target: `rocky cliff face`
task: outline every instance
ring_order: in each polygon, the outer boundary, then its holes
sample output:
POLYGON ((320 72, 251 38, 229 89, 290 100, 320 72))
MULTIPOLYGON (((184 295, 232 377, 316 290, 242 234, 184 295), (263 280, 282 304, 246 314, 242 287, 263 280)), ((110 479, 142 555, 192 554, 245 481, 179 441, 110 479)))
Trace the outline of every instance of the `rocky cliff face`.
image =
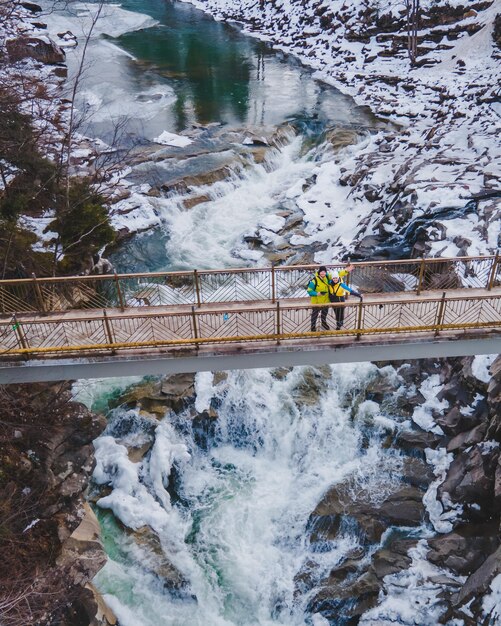
POLYGON ((104 626, 115 623, 111 615, 105 616, 99 604, 99 597, 89 585, 96 572, 104 565, 106 558, 99 537, 99 527, 92 511, 85 501, 86 488, 94 465, 92 440, 103 430, 102 420, 88 411, 83 405, 72 402, 68 383, 56 385, 19 385, 0 388, 0 430, 1 452, 0 489, 2 493, 0 504, 0 541, 2 545, 2 559, 0 565, 0 620, 4 626, 36 625, 81 626, 104 626))
MULTIPOLYGON (((487 384, 472 375, 472 358, 433 363, 425 361, 403 366, 398 370, 410 386, 418 386, 431 375, 439 373, 443 385, 436 399, 443 407, 433 409, 433 423, 425 430, 416 425, 411 431, 397 432, 391 443, 405 454, 400 488, 375 506, 368 493, 355 489, 351 478, 329 490, 311 515, 309 526, 310 542, 333 541, 347 525, 356 526, 362 548, 337 565, 319 585, 319 590, 310 603, 311 612, 320 612, 328 618, 342 619, 344 624, 357 624, 362 615, 381 601, 381 594, 391 596, 392 575, 399 576, 412 565, 419 540, 421 558, 439 569, 428 573, 427 584, 440 587, 438 623, 447 624, 456 619, 467 625, 492 624, 483 604, 494 580, 501 572, 501 552, 499 534, 501 515, 500 479, 501 471, 500 442, 501 356, 492 364, 492 378, 487 384), (440 453, 449 454, 445 470, 435 476, 426 461, 440 453), (411 529, 424 526, 440 531, 434 537, 423 541, 411 529)), ((316 579, 313 571, 302 571, 297 578, 298 590, 308 590, 308 581, 316 579)), ((407 411, 423 404, 424 398, 418 394, 407 399, 407 411)), ((380 395, 388 394, 389 390, 382 389, 380 395)))
MULTIPOLYGON (((501 571, 501 556, 499 532, 501 517, 501 463, 500 448, 501 438, 500 417, 501 395, 501 357, 497 357, 491 368, 492 377, 487 387, 486 402, 479 402, 479 409, 471 416, 463 416, 457 426, 457 434, 449 439, 446 448, 454 454, 444 481, 439 488, 437 496, 445 512, 460 504, 462 512, 453 525, 453 530, 438 537, 430 543, 429 559, 434 562, 443 562, 453 571, 468 576, 458 592, 448 594, 449 610, 445 616, 468 620, 471 611, 474 616, 472 623, 481 623, 483 596, 488 593, 494 579, 501 571)), ((463 381, 459 380, 459 392, 463 381)), ((466 371, 466 382, 470 378, 466 371)))

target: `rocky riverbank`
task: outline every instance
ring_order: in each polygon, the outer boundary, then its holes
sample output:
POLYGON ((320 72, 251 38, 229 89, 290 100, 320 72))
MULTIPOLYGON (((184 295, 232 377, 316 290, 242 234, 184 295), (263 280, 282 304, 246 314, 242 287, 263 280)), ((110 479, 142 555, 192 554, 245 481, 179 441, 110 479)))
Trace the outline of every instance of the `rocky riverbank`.
MULTIPOLYGON (((336 541, 346 525, 356 525, 362 547, 333 569, 327 578, 318 583, 320 589, 312 600, 311 609, 333 619, 341 615, 347 624, 366 623, 381 618, 389 603, 398 597, 402 585, 413 576, 412 569, 420 571, 421 582, 435 590, 436 596, 427 609, 436 611, 437 623, 494 624, 498 612, 496 592, 500 573, 499 530, 501 511, 499 504, 499 461, 500 457, 499 416, 501 358, 497 357, 491 368, 492 378, 480 380, 472 371, 473 358, 405 364, 397 369, 408 389, 416 388, 414 396, 404 400, 401 407, 415 421, 413 430, 391 432, 389 444, 403 453, 401 487, 375 503, 371 494, 356 489, 353 476, 329 490, 313 512, 310 521, 310 541, 315 542, 336 541), (424 398, 421 391, 433 377, 437 396, 424 398), (413 530, 424 525, 439 532, 429 537, 413 530), (428 407, 426 422, 421 418, 428 407)), ((375 392, 383 402, 388 402, 393 391, 384 386, 375 392)), ((313 571, 299 573, 298 580, 302 587, 315 576, 313 571)))
POLYGON ((499 106, 500 15, 498 2, 421 2, 417 28, 417 62, 411 67, 407 52, 407 21, 404 3, 383 7, 377 2, 352 2, 312 0, 275 0, 260 3, 231 0, 192 0, 196 6, 223 20, 236 21, 249 33, 270 42, 274 47, 292 54, 317 71, 317 77, 352 95, 357 103, 369 105, 374 112, 401 125, 399 130, 377 132, 365 145, 337 167, 319 168, 318 183, 297 199, 306 223, 304 233, 293 239, 292 244, 325 243, 324 251, 317 252, 316 261, 328 262, 348 254, 356 258, 379 257, 476 255, 499 247, 500 185, 499 161, 501 152, 498 133, 501 112, 499 106), (360 218, 350 234, 344 232, 342 220, 347 208, 360 218))
POLYGON ((110 626, 116 623, 114 616, 105 606, 92 584, 93 577, 107 560, 100 539, 99 525, 92 510, 86 502, 86 491, 94 466, 93 441, 104 429, 103 419, 93 414, 81 404, 73 402, 68 382, 54 385, 11 385, 0 388, 0 423, 1 457, 0 488, 2 495, 0 514, 2 561, 0 568, 0 621, 6 625, 110 626))

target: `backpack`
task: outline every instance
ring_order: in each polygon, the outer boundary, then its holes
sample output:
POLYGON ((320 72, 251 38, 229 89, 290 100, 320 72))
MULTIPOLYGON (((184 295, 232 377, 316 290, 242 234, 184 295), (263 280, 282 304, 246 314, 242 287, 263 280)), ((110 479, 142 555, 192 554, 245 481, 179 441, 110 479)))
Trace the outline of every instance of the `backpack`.
MULTIPOLYGON (((307 290, 311 281, 312 282, 314 283, 314 290, 317 291, 318 282, 317 281, 317 275, 314 275, 305 286, 306 291, 307 290)), ((323 282, 322 280, 322 284, 324 284, 323 282)))
POLYGON ((315 274, 308 282, 305 286, 305 289, 308 290, 309 286, 310 283, 313 282, 315 291, 317 290, 317 277, 315 274))

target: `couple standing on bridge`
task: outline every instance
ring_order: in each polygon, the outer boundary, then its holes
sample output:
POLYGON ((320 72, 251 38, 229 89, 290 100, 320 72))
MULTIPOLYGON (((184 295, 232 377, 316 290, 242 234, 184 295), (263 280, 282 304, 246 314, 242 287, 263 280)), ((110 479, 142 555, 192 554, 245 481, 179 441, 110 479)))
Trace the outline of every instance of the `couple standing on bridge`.
MULTIPOLYGON (((346 293, 353 294, 363 300, 363 296, 358 292, 347 285, 342 279, 355 267, 350 264, 343 270, 328 272, 326 266, 320 266, 318 270, 309 283, 307 287, 307 291, 311 298, 311 303, 316 305, 334 303, 340 303, 345 302, 346 297, 346 293)), ((319 313, 321 316, 321 325, 323 329, 330 330, 327 320, 329 306, 324 307, 316 306, 312 309, 311 322, 311 332, 316 332, 316 326, 319 313)), ((345 309, 343 306, 335 307, 336 325, 336 330, 343 329, 345 309)))

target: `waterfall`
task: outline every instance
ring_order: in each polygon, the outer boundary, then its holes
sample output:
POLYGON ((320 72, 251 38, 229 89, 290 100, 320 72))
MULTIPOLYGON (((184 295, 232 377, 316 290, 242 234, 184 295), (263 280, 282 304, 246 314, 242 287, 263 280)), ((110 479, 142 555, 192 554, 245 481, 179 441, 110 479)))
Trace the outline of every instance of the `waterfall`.
MULTIPOLYGON (((313 590, 300 594, 295 577, 307 567, 320 579, 359 543, 356 534, 348 528, 333 542, 310 543, 307 531, 309 516, 326 490, 348 476, 355 477, 355 483, 369 491, 379 501, 391 492, 399 478, 401 463, 399 452, 382 448, 379 436, 397 416, 379 416, 377 403, 364 401, 364 389, 378 369, 369 363, 315 369, 307 366, 277 373, 267 370, 229 372, 226 379, 215 383, 209 374, 197 374, 195 406, 178 413, 168 412, 159 422, 134 410, 119 408, 112 412, 107 430, 96 442, 95 482, 113 489, 96 503, 103 512, 111 510, 123 524, 134 530, 148 525, 156 532, 164 555, 182 576, 183 584, 173 588, 154 573, 163 557, 117 526, 103 513, 102 519, 110 560, 95 580, 123 626, 185 625, 320 624, 320 615, 311 623, 306 609, 313 590), (210 407, 217 407, 217 417, 206 437, 200 437, 192 419, 210 407), (127 446, 138 445, 148 440, 152 447, 142 460, 134 463, 127 457, 127 446)), ((398 380, 395 370, 388 366, 385 373, 394 381, 398 380)))
MULTIPOLYGON (((204 186, 192 188, 192 196, 206 196, 208 200, 186 211, 182 204, 182 197, 178 196, 155 200, 155 204, 162 228, 168 235, 166 246, 166 256, 174 267, 218 268, 230 267, 243 261, 258 260, 263 256, 261 252, 252 251, 242 241, 242 235, 253 233, 262 218, 288 204, 287 192, 295 182, 303 183, 310 176, 317 166, 313 159, 300 156, 303 139, 290 133, 287 144, 279 148, 270 148, 264 162, 236 168, 228 179, 204 186)), ((278 237, 268 230, 270 236, 278 237)))

